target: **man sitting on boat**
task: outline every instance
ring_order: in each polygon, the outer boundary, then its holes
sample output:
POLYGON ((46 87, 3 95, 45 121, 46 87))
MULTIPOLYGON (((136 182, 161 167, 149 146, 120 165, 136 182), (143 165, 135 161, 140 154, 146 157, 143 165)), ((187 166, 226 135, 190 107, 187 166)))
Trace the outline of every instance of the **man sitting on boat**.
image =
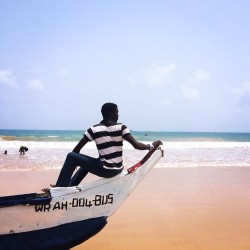
POLYGON ((120 173, 124 169, 122 156, 123 154, 123 141, 124 139, 130 143, 135 149, 142 150, 151 150, 155 147, 159 147, 162 143, 160 140, 156 141, 151 144, 145 144, 137 141, 131 134, 129 129, 122 123, 117 123, 119 115, 118 114, 118 108, 116 104, 112 103, 105 103, 101 109, 103 120, 98 124, 94 125, 85 132, 83 137, 76 146, 67 156, 55 186, 60 187, 75 186, 79 184, 82 180, 89 172, 100 177, 109 178, 113 177, 120 173), (89 142, 94 140, 95 141, 99 154, 99 158, 94 158, 86 155, 80 154, 80 150, 89 142), (81 166, 80 167, 72 178, 72 176, 77 166, 81 166))

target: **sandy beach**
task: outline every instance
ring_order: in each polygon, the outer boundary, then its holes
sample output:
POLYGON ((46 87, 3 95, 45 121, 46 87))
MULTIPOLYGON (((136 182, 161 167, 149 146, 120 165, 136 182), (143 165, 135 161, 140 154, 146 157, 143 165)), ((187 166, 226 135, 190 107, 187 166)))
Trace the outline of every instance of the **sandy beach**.
MULTIPOLYGON (((214 168, 177 168, 153 169, 115 214, 108 219, 108 224, 99 234, 80 245, 75 247, 74 250, 87 249, 104 249, 108 250, 133 249, 139 250, 152 249, 226 249, 250 249, 250 172, 250 168, 214 168)), ((2 171, 0 175, 0 196, 31 192, 40 192, 41 187, 47 187, 49 183, 54 183, 59 170, 49 171, 2 171)), ((90 175, 86 181, 90 181, 92 177, 90 175)))

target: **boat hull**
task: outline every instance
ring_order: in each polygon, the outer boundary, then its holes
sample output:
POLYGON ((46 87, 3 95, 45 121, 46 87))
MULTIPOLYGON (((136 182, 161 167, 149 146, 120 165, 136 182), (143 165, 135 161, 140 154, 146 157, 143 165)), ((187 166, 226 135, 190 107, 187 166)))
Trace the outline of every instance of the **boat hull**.
POLYGON ((16 250, 16 249, 23 250, 30 250, 34 249, 39 250, 64 250, 69 249, 87 240, 99 232, 104 228, 107 223, 107 219, 108 218, 104 217, 90 219, 64 224, 54 227, 38 230, 20 233, 12 233, 5 235, 0 235, 1 249, 16 250))

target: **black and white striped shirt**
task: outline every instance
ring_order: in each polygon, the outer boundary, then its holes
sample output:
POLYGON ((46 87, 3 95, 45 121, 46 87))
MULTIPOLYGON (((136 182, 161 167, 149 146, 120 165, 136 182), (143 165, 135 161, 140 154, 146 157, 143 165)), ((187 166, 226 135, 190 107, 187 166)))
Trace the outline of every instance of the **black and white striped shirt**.
POLYGON ((86 131, 84 135, 90 141, 95 141, 103 167, 107 169, 123 169, 123 160, 122 156, 123 152, 123 138, 125 134, 130 134, 130 130, 122 123, 118 123, 108 120, 104 120, 98 124, 93 126, 86 131))

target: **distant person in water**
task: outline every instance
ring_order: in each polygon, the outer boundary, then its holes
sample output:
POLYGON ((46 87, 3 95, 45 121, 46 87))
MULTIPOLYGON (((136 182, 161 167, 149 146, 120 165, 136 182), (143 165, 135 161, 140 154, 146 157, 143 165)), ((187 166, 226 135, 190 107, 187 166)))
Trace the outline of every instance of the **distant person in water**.
POLYGON ((150 144, 145 144, 137 141, 131 134, 129 129, 122 123, 117 123, 118 119, 118 108, 116 104, 112 103, 105 103, 101 109, 103 120, 98 124, 94 125, 85 132, 83 137, 76 146, 67 156, 58 178, 56 185, 50 185, 53 187, 65 187, 78 185, 89 172, 100 177, 109 178, 113 177, 120 173, 124 169, 122 156, 123 154, 123 140, 128 141, 135 149, 142 150, 151 150, 160 146, 162 142, 158 140, 150 144), (90 141, 95 141, 98 150, 99 156, 97 159, 86 155, 80 154, 80 150, 90 141), (79 168, 73 177, 72 176, 77 166, 81 166, 79 168))
POLYGON ((7 155, 7 150, 5 150, 4 154, 7 155))
POLYGON ((27 153, 28 149, 26 146, 21 146, 19 150, 20 155, 24 155, 25 153, 26 151, 27 153))

